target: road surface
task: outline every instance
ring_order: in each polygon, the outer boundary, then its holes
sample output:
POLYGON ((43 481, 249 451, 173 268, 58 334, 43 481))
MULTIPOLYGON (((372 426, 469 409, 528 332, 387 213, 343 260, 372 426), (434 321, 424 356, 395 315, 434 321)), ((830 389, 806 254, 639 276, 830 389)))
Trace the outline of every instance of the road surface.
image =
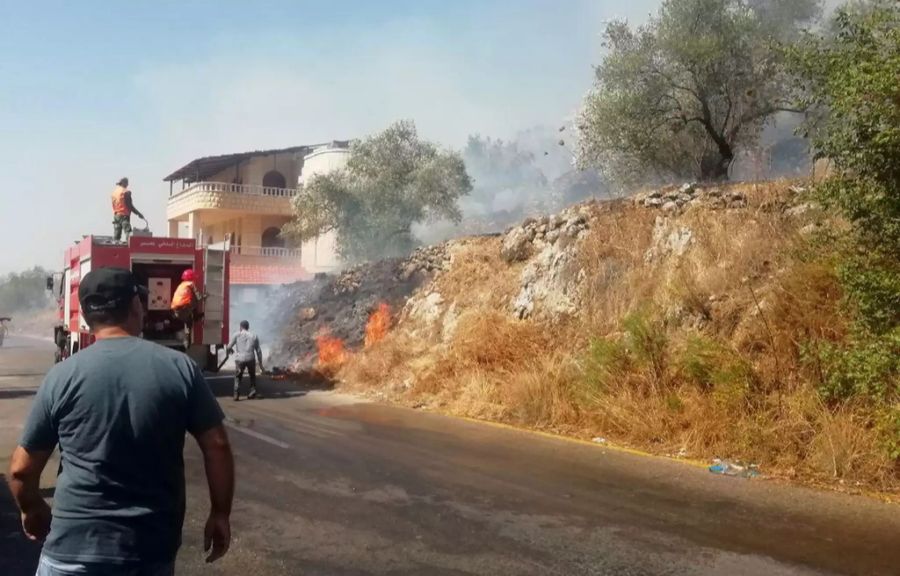
MULTIPOLYGON (((233 520, 234 543, 228 556, 215 565, 202 564, 201 535, 207 503, 199 451, 190 440, 186 453, 189 500, 183 547, 178 558, 178 574, 289 575, 677 575, 900 574, 900 508, 865 498, 825 493, 763 481, 720 477, 684 464, 450 418, 362 402, 330 392, 310 390, 284 382, 263 382, 264 400, 232 402, 228 377, 210 380, 226 412, 238 467, 238 485, 233 520)), ((34 392, 52 359, 48 344, 12 338, 0 350, 0 467, 4 472, 34 392)), ((16 514, 4 484, 0 493, 0 575, 31 575, 39 550, 21 537, 16 514)), ((45 494, 52 498, 54 462, 44 480, 45 494)))

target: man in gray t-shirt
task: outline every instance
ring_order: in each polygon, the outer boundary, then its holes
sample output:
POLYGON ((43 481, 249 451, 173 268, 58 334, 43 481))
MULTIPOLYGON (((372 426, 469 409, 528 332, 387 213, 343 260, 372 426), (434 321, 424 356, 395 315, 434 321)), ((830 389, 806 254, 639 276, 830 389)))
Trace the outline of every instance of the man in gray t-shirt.
POLYGON ((234 334, 227 348, 227 354, 235 353, 235 370, 233 394, 233 398, 236 402, 240 397, 240 386, 244 371, 248 370, 250 382, 250 390, 247 399, 253 399, 258 397, 256 385, 256 370, 258 361, 260 370, 264 371, 262 352, 257 335, 249 331, 249 321, 243 320, 240 324, 240 331, 234 334))
POLYGON ((142 576, 173 574, 185 511, 183 447, 186 431, 195 437, 203 453, 212 507, 206 527, 205 548, 212 549, 207 561, 214 561, 226 553, 230 540, 230 514, 234 483, 233 460, 223 423, 224 415, 196 364, 184 355, 136 337, 143 323, 142 291, 128 270, 106 268, 92 271, 82 279, 79 290, 82 312, 98 341, 50 370, 36 396, 20 442, 11 460, 10 489, 21 510, 23 529, 30 539, 45 541, 37 575, 129 573, 142 576), (39 476, 57 443, 60 449, 61 471, 57 480, 52 513, 39 494, 39 476))

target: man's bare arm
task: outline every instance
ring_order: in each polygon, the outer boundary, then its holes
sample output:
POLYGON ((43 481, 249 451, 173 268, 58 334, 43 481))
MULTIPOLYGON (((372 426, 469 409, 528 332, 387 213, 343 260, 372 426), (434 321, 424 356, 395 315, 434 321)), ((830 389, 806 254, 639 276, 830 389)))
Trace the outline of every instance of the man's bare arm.
POLYGON ((145 219, 141 212, 134 206, 130 190, 125 195, 125 202, 127 207, 135 214, 143 220, 145 219))
POLYGON ((205 531, 204 550, 211 550, 206 562, 213 562, 225 554, 230 546, 230 516, 234 491, 234 462, 229 440, 224 426, 220 424, 195 436, 203 455, 210 496, 211 509, 205 531))
POLYGON ((50 510, 49 506, 40 495, 40 477, 53 451, 28 451, 19 445, 12 454, 9 477, 9 487, 12 495, 21 513, 22 525, 27 537, 33 540, 43 540, 49 531, 50 525, 50 510))

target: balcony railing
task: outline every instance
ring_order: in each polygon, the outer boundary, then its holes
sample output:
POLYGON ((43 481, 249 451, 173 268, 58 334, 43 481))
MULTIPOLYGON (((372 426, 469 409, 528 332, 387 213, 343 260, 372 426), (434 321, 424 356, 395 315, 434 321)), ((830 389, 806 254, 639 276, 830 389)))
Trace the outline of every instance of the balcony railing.
POLYGON ((238 184, 219 182, 197 182, 172 195, 172 198, 193 192, 208 192, 277 197, 284 197, 288 198, 293 197, 298 190, 290 188, 266 187, 268 186, 238 184))
POLYGON ((232 255, 245 256, 254 256, 278 258, 300 258, 301 254, 301 249, 296 249, 273 247, 233 246, 231 248, 232 255))

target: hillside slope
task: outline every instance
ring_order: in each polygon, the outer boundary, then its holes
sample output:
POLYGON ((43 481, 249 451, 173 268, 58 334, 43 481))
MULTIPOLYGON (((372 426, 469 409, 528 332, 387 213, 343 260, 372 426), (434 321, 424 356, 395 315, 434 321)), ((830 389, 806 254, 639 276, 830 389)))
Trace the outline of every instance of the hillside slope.
MULTIPOLYGON (((348 353, 325 363, 342 387, 408 405, 628 445, 664 454, 710 460, 715 457, 757 463, 764 474, 896 490, 900 481, 898 463, 884 447, 896 431, 886 424, 900 412, 851 400, 826 404, 817 392, 823 369, 812 353, 818 344, 842 340, 848 328, 840 308, 841 290, 821 241, 825 231, 841 224, 826 219, 800 186, 786 182, 705 187, 684 186, 646 192, 625 200, 579 204, 557 215, 527 221, 502 236, 465 238, 429 249, 428 265, 420 265, 421 256, 391 263, 378 282, 362 282, 345 297, 354 303, 356 322, 348 353), (362 347, 363 323, 381 299, 396 311, 387 335, 362 347)), ((287 339, 309 341, 331 328, 328 319, 308 311, 317 305, 314 298, 296 309, 287 339)), ((360 277, 381 264, 347 273, 360 277)), ((331 279, 330 294, 334 292, 346 279, 331 279)))

